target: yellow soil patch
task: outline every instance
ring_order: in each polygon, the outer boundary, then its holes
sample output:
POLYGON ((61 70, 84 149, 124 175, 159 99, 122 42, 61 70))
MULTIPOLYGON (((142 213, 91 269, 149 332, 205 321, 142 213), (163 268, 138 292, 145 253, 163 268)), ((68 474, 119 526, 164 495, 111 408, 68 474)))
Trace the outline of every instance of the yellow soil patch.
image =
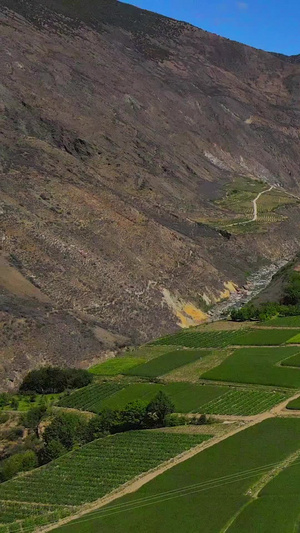
POLYGON ((209 316, 190 302, 186 302, 175 296, 170 293, 167 289, 163 289, 163 296, 165 301, 174 314, 179 319, 178 324, 180 327, 185 328, 198 325, 206 321, 209 316))
POLYGON ((222 293, 221 291, 218 301, 229 298, 232 293, 236 292, 238 286, 233 282, 231 281, 227 281, 229 282, 224 282, 224 285, 225 289, 222 293))
POLYGON ((6 259, 2 256, 0 256, 0 286, 12 293, 18 296, 26 298, 35 298, 42 302, 46 302, 50 301, 48 297, 44 294, 21 274, 17 269, 10 265, 6 259))

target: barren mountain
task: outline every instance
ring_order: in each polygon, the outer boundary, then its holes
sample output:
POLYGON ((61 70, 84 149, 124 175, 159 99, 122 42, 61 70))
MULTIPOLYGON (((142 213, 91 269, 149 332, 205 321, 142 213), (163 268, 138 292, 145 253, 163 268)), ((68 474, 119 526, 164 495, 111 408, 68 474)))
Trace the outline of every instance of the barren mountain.
POLYGON ((191 26, 111 0, 1 0, 1 112, 0 283, 1 295, 0 334, 3 342, 0 351, 2 383, 16 385, 24 370, 47 361, 79 365, 87 363, 117 345, 144 341, 183 325, 198 323, 204 316, 201 310, 243 283, 248 273, 268 262, 292 256, 298 249, 300 213, 298 203, 299 188, 300 58, 267 53, 213 35, 191 26), (251 222, 253 197, 273 186, 258 202, 258 219, 251 222))

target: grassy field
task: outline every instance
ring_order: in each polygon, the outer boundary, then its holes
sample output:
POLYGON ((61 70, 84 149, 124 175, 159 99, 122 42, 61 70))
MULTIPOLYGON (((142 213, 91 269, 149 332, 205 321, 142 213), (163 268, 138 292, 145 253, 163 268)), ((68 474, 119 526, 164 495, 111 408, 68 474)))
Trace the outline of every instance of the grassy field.
POLYGON ((289 316, 285 317, 277 317, 262 323, 263 326, 286 327, 300 327, 300 316, 289 316))
POLYGON ((115 376, 120 374, 127 370, 140 364, 145 362, 145 358, 131 357, 119 357, 117 358, 110 359, 102 363, 96 365, 90 368, 89 370, 92 374, 100 376, 115 376))
POLYGON ((266 348, 262 347, 258 348, 244 348, 235 350, 229 357, 218 366, 210 370, 201 376, 202 379, 207 379, 221 381, 245 383, 298 388, 300 387, 300 369, 290 368, 275 365, 300 352, 299 347, 284 347, 266 348))
POLYGON ((294 410, 300 410, 300 398, 296 398, 298 399, 295 399, 288 403, 287 408, 287 409, 294 410))
POLYGON ((72 408, 89 411, 97 413, 102 409, 102 405, 103 401, 122 389, 125 385, 118 383, 112 382, 110 383, 96 384, 92 384, 88 386, 81 389, 75 391, 68 396, 66 396, 60 401, 59 406, 72 408))
POLYGON ((300 367, 300 353, 286 359, 281 362, 281 366, 293 367, 298 368, 296 367, 300 367))
POLYGON ((191 331, 181 331, 173 335, 161 338, 153 342, 152 345, 175 345, 192 348, 220 348, 235 344, 238 344, 238 339, 242 337, 245 330, 213 331, 207 331, 203 332, 190 330, 191 331))
POLYGON ((292 336, 292 337, 289 338, 288 343, 291 344, 300 344, 300 333, 296 333, 298 334, 292 336))
POLYGON ((286 468, 270 481, 258 494, 258 498, 254 500, 241 512, 228 530, 231 533, 247 533, 250 531, 258 531, 264 533, 272 532, 273 533, 289 533, 299 531, 299 518, 300 500, 299 489, 300 469, 299 458, 287 468, 286 468))
MULTIPOLYGON (((122 498, 99 511, 83 517, 77 521, 55 530, 61 533, 125 533, 135 531, 143 533, 165 533, 165 531, 198 533, 202 531, 206 533, 221 533, 240 510, 252 501, 248 490, 271 468, 271 464, 282 461, 299 447, 300 435, 300 419, 270 419, 262 423, 249 428, 206 450, 187 461, 174 467, 145 485, 135 493, 122 498)), ((289 506, 276 505, 273 513, 285 513, 288 520, 289 506)), ((257 528, 247 529, 247 533, 251 531, 269 533, 274 530, 257 528)))
POLYGON ((226 393, 228 388, 224 387, 205 386, 186 383, 170 383, 165 385, 161 384, 141 383, 138 383, 129 385, 115 394, 103 401, 101 405, 102 408, 124 408, 128 403, 139 400, 146 404, 152 400, 160 390, 163 390, 175 404, 175 411, 185 413, 196 411, 201 405, 226 393))
POLYGON ((159 377, 175 369, 196 361, 210 354, 210 351, 200 350, 178 350, 166 353, 143 364, 131 368, 123 373, 127 375, 132 375, 144 377, 159 377))
MULTIPOLYGON (((281 345, 287 342, 292 342, 291 338, 294 334, 292 330, 276 329, 254 329, 245 333, 236 339, 233 340, 232 344, 239 345, 252 346, 250 345, 257 346, 281 345)), ((300 341, 300 334, 299 336, 299 343, 300 341)))
POLYGON ((246 416, 255 415, 267 411, 279 403, 285 400, 288 396, 284 393, 278 392, 269 392, 254 390, 231 390, 219 398, 201 406, 201 408, 205 414, 233 415, 246 416))
MULTIPOLYGON (((36 525, 40 524, 41 504, 45 505, 45 511, 71 513, 74 507, 97 499, 140 474, 154 468, 159 464, 208 439, 207 435, 168 434, 148 431, 139 431, 120 434, 95 441, 63 456, 47 465, 32 472, 4 483, 0 485, 1 523, 13 523, 16 519, 11 507, 11 501, 20 509, 21 519, 25 520, 27 511, 34 522, 36 514, 36 525), (30 504, 34 504, 31 509, 30 504)), ((28 522, 21 523, 10 526, 9 531, 27 531, 28 522)))

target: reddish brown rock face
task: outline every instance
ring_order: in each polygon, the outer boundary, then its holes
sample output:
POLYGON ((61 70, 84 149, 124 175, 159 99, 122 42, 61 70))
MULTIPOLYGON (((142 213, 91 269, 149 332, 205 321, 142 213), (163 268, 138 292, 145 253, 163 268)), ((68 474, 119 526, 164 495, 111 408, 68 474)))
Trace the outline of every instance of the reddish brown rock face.
POLYGON ((92 333, 94 324, 141 342, 174 329, 178 320, 163 296, 165 290, 177 300, 200 305, 203 294, 217 297, 224 289, 224 282, 244 283, 246 272, 256 268, 265 259, 272 260, 291 255, 298 249, 299 229, 299 210, 296 204, 284 209, 285 219, 260 233, 233 235, 193 221, 212 218, 218 208, 214 202, 225 195, 227 185, 239 176, 266 180, 270 185, 279 183, 288 191, 300 196, 298 175, 300 165, 299 132, 300 67, 296 59, 265 53, 221 38, 196 28, 113 1, 72 2, 65 0, 1 0, 3 46, 1 50, 1 180, 0 215, 2 256, 46 296, 50 303, 25 297, 2 283, 3 322, 15 333, 4 334, 5 346, 1 353, 2 375, 16 379, 28 368, 45 361, 81 364, 103 352, 104 344, 92 333), (25 334, 18 325, 20 317, 29 322, 25 334), (35 309, 39 310, 43 325, 38 327, 35 309))

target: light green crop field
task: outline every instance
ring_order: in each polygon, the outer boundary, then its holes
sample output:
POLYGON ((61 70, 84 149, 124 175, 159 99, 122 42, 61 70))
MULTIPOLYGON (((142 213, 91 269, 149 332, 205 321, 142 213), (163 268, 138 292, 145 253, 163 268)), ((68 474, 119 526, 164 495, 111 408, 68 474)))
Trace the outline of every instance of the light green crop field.
POLYGON ((92 384, 86 387, 77 390, 72 393, 68 396, 66 396, 60 401, 59 406, 64 407, 72 408, 89 411, 97 413, 102 409, 102 405, 103 401, 122 389, 125 385, 118 383, 112 382, 107 383, 99 384, 92 384))
POLYGON ((297 334, 291 337, 290 338, 287 342, 291 344, 300 344, 300 333, 297 333, 297 334))
POLYGON ((245 330, 239 329, 241 330, 209 331, 204 332, 196 331, 182 331, 173 335, 161 338, 153 342, 152 345, 175 345, 193 348, 220 348, 236 344, 238 344, 238 339, 243 336, 245 330))
POLYGON ((300 348, 288 346, 282 347, 267 348, 263 347, 255 348, 244 348, 235 350, 230 356, 219 365, 205 373, 200 377, 203 379, 232 382, 267 385, 285 387, 300 388, 300 369, 284 367, 275 365, 300 352, 300 348))
POLYGON ((129 357, 119 357, 117 358, 110 359, 102 363, 96 365, 90 368, 89 370, 92 374, 100 376, 115 376, 120 374, 127 370, 140 364, 145 362, 145 358, 129 357))
POLYGON ((196 361, 210 354, 210 351, 200 350, 177 350, 170 352, 164 354, 143 364, 136 366, 125 371, 123 373, 127 375, 132 375, 144 377, 158 377, 168 373, 169 372, 180 367, 196 361))
POLYGON ((74 507, 100 498, 140 474, 148 471, 165 461, 195 446, 208 439, 208 435, 168 434, 160 432, 136 431, 116 435, 97 440, 63 456, 43 467, 4 483, 0 484, 0 505, 2 510, 0 525, 5 523, 10 524, 8 529, 0 526, 0 533, 17 532, 27 532, 30 528, 30 520, 36 526, 45 523, 45 520, 54 521, 52 516, 41 517, 41 504, 45 505, 45 514, 49 511, 65 514, 74 513, 74 507), (12 501, 19 509, 19 515, 15 515, 11 506, 12 501), (21 522, 16 522, 15 516, 20 516, 21 522), (30 504, 34 504, 31 509, 30 504))
POLYGON ((299 492, 300 474, 300 462, 298 457, 290 466, 286 468, 270 481, 259 493, 257 499, 251 501, 237 517, 228 531, 231 533, 247 533, 250 531, 258 531, 264 533, 290 533, 299 531, 300 521, 300 496, 299 492))
MULTIPOLYGON (((287 329, 254 329, 247 332, 240 336, 238 339, 234 340, 232 344, 242 345, 249 346, 260 346, 277 345, 281 345, 287 342, 292 342, 291 336, 292 337, 297 333, 287 329)), ((300 334, 299 336, 299 343, 300 341, 300 334)), ((295 343, 297 341, 292 341, 295 343)))
MULTIPOLYGON (((145 485, 136 492, 120 499, 107 506, 55 530, 60 533, 128 533, 134 531, 145 533, 185 532, 196 533, 219 533, 226 530, 234 519, 252 499, 248 490, 271 470, 273 464, 283 461, 299 447, 300 437, 300 419, 279 418, 268 420, 249 428, 198 454, 192 458, 172 468, 145 485)), ((289 505, 280 505, 278 500, 272 511, 279 516, 283 513, 289 521, 289 505)), ((272 533, 272 529, 257 528, 241 530, 249 532, 272 533)))
POLYGON ((286 327, 300 327, 300 315, 298 316, 294 316, 278 317, 274 318, 262 323, 262 326, 286 327))

